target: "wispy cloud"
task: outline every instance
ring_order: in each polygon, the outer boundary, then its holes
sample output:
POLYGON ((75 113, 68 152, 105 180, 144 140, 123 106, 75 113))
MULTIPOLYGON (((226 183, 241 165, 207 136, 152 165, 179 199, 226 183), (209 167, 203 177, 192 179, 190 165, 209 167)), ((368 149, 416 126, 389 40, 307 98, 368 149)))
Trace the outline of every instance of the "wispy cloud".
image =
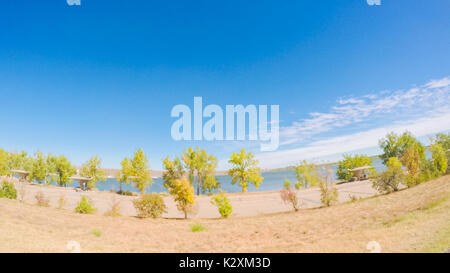
POLYGON ((415 115, 420 116, 426 111, 442 107, 448 106, 450 99, 450 94, 449 90, 450 82, 450 78, 448 77, 438 80, 433 80, 424 85, 406 90, 401 90, 393 92, 389 91, 384 91, 359 97, 343 98, 339 99, 336 105, 332 106, 329 112, 314 112, 309 114, 310 117, 294 122, 289 126, 280 128, 281 145, 297 143, 319 134, 365 121, 379 119, 380 121, 384 117, 392 118, 395 115, 401 118, 406 116, 411 117, 415 115))
POLYGON ((338 100, 336 105, 332 106, 329 112, 323 113, 310 113, 310 118, 304 119, 294 123, 290 126, 281 128, 282 145, 301 145, 303 146, 267 153, 261 153, 257 155, 263 168, 281 167, 293 164, 303 159, 314 159, 373 147, 377 146, 379 140, 391 131, 399 133, 407 130, 419 137, 438 132, 450 130, 450 77, 437 80, 433 80, 421 86, 393 92, 385 91, 360 97, 342 98, 338 100), (371 126, 363 129, 357 128, 356 132, 339 135, 334 132, 340 128, 351 128, 363 122, 372 124, 371 126), (315 140, 315 136, 321 136, 320 140, 315 140))

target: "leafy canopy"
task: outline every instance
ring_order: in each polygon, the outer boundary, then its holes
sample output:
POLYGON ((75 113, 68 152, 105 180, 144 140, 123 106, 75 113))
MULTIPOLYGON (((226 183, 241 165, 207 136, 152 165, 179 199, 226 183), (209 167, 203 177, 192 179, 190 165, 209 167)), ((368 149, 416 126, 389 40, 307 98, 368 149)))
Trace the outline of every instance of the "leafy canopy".
POLYGON ((245 192, 247 191, 248 184, 253 184, 257 189, 264 178, 260 174, 260 168, 256 165, 258 165, 258 160, 254 159, 254 155, 250 152, 246 153, 245 149, 243 149, 238 153, 232 153, 229 161, 228 162, 234 166, 228 171, 228 175, 231 177, 233 185, 237 183, 242 187, 242 191, 245 192))

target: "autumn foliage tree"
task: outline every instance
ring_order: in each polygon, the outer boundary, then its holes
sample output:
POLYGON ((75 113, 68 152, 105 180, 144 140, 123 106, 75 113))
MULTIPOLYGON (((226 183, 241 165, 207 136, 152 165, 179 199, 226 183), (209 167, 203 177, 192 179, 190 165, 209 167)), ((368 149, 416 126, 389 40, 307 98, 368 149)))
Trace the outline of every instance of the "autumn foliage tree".
POLYGON ((106 179, 106 175, 105 171, 101 168, 101 164, 102 160, 96 155, 95 155, 84 164, 81 169, 80 174, 82 176, 90 178, 89 182, 87 184, 88 189, 90 189, 94 188, 97 182, 100 181, 105 181, 106 179))
POLYGON ((182 178, 175 181, 173 187, 169 188, 169 193, 173 196, 175 201, 177 205, 178 210, 182 211, 186 220, 188 213, 194 212, 195 196, 193 187, 189 181, 185 178, 182 178))
POLYGON ((253 184, 257 189, 264 178, 260 174, 260 169, 258 166, 258 160, 254 159, 254 156, 252 152, 246 153, 245 149, 243 149, 238 153, 233 153, 230 158, 229 163, 234 166, 228 171, 228 175, 232 178, 232 184, 238 183, 241 188, 242 186, 242 192, 247 192, 248 184, 253 184))

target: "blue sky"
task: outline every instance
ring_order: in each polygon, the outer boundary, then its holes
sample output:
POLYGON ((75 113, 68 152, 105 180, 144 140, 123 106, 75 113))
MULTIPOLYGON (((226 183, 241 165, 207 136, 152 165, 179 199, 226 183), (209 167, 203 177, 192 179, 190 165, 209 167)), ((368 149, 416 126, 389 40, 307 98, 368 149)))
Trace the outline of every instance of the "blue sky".
POLYGON ((104 167, 117 168, 121 160, 141 146, 149 157, 152 168, 161 170, 161 159, 166 156, 177 156, 187 146, 200 146, 219 157, 221 168, 225 168, 229 154, 243 148, 255 151, 263 167, 280 167, 292 164, 301 159, 318 160, 334 160, 343 153, 360 152, 376 154, 377 139, 388 131, 409 130, 425 141, 427 134, 450 130, 450 16, 450 2, 446 0, 382 0, 381 6, 368 6, 365 0, 329 1, 187 1, 119 1, 81 0, 81 6, 68 6, 65 0, 45 1, 3 1, 0 11, 0 147, 11 151, 24 150, 31 153, 37 150, 58 155, 63 153, 78 166, 96 153, 103 158, 104 167), (253 142, 173 141, 169 131, 175 119, 170 117, 171 108, 178 104, 193 105, 193 96, 202 96, 205 104, 280 105, 280 149, 274 152, 260 153, 253 142))

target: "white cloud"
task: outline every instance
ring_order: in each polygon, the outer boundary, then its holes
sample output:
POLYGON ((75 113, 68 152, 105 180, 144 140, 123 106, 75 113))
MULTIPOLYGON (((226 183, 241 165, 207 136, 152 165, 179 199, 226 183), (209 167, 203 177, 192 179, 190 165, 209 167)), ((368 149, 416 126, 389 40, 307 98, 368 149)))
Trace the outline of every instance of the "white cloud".
POLYGON ((372 129, 366 131, 340 136, 334 137, 319 141, 313 142, 304 147, 267 153, 262 153, 257 155, 262 168, 271 168, 284 167, 295 163, 301 160, 317 158, 359 150, 376 146, 379 140, 385 136, 389 132, 401 133, 407 130, 417 137, 423 136, 434 133, 450 130, 450 109, 440 109, 435 112, 433 116, 421 118, 404 122, 399 122, 394 125, 372 129))
POLYGON ((450 78, 447 77, 439 80, 433 80, 423 86, 415 87, 405 91, 401 90, 396 92, 384 91, 359 97, 345 98, 339 99, 336 105, 332 106, 329 112, 323 113, 318 112, 310 113, 310 117, 299 121, 294 122, 289 126, 280 128, 281 145, 292 144, 307 140, 313 136, 347 126, 365 121, 383 121, 388 120, 395 115, 400 118, 402 115, 412 117, 421 115, 426 111, 446 106, 450 100, 450 78))

